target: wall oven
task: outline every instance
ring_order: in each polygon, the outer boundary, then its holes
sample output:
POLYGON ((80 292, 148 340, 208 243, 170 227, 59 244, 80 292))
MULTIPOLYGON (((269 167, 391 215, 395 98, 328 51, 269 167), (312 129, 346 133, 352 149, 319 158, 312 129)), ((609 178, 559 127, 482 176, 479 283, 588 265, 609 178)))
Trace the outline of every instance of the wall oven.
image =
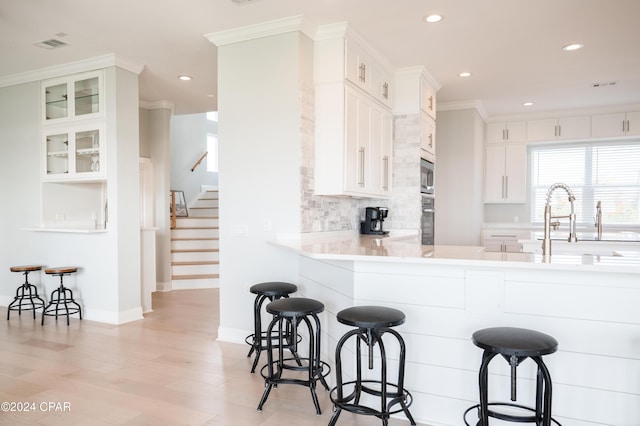
POLYGON ((434 163, 422 158, 421 161, 421 170, 420 174, 421 178, 421 193, 424 194, 434 195, 434 170, 435 168, 434 163))
POLYGON ((422 245, 434 245, 434 236, 435 214, 435 199, 432 195, 422 194, 422 205, 421 228, 421 233, 422 245))

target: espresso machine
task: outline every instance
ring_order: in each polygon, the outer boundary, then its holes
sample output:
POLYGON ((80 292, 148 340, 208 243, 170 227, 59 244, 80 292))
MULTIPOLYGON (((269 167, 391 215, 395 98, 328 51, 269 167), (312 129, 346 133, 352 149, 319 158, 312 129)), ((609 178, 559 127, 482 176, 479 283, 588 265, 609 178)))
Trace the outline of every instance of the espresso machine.
POLYGON ((387 235, 388 231, 383 231, 383 220, 387 217, 388 213, 388 208, 382 207, 366 207, 365 212, 365 220, 361 221, 360 228, 360 234, 387 235))

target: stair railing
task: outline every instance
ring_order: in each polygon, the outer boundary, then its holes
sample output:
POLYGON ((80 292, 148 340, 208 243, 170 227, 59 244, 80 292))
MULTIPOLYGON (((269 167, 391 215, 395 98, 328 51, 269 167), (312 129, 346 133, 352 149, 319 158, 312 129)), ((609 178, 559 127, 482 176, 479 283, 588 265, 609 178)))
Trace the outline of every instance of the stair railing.
POLYGON ((171 223, 170 228, 172 229, 176 229, 177 217, 176 200, 175 191, 170 191, 171 199, 171 210, 170 208, 171 214, 171 223))
POLYGON ((205 151, 204 153, 197 161, 193 166, 191 169, 191 172, 193 172, 200 164, 208 154, 208 151, 205 151))

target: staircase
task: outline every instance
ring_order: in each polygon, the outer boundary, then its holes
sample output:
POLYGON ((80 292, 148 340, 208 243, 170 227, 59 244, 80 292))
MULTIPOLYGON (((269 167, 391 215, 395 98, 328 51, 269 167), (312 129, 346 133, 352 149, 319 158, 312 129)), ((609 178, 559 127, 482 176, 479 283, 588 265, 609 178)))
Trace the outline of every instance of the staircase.
POLYGON ((199 195, 198 199, 189 208, 188 217, 177 217, 176 228, 171 230, 171 281, 173 290, 186 289, 215 288, 219 287, 219 265, 218 190, 207 190, 199 195))

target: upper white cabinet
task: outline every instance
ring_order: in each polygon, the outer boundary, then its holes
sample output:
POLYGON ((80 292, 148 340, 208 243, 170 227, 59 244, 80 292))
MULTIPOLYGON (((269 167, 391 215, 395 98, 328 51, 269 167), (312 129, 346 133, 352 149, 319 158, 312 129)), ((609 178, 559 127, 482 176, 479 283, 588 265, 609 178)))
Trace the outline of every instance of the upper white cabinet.
POLYGON ((379 61, 375 60, 372 54, 367 52, 368 49, 362 44, 348 38, 344 41, 346 54, 346 59, 345 78, 371 95, 376 99, 388 106, 392 106, 393 81, 392 76, 379 61))
POLYGON ((526 130, 527 129, 526 122, 522 121, 516 122, 498 122, 488 123, 486 129, 486 141, 490 144, 494 143, 513 142, 521 142, 526 141, 527 137, 526 130))
POLYGON ((589 138, 591 135, 591 116, 578 116, 576 117, 569 117, 533 120, 527 121, 527 139, 530 141, 544 141, 561 140, 589 138))
POLYGON ((427 113, 431 117, 435 120, 436 118, 436 92, 430 82, 426 77, 422 76, 420 79, 420 103, 421 109, 427 113))
POLYGON ((436 147, 436 124, 434 119, 424 111, 421 114, 420 139, 421 157, 435 163, 436 147))
POLYGON ((43 131, 44 158, 43 160, 44 168, 42 177, 44 181, 82 181, 99 180, 105 178, 105 144, 103 140, 105 132, 102 124, 90 122, 62 128, 47 129, 43 131))
POLYGON ((314 43, 314 70, 316 123, 315 128, 315 191, 316 195, 351 196, 369 198, 384 198, 391 195, 392 170, 392 113, 390 107, 392 89, 391 80, 385 77, 390 74, 370 48, 366 47, 360 39, 355 40, 345 26, 332 25, 320 28, 319 37, 314 43))
POLYGON ((593 115, 591 119, 591 136, 601 138, 640 135, 640 112, 622 112, 618 113, 593 115))
POLYGON ((67 77, 49 80, 42 83, 42 104, 43 108, 42 117, 45 125, 52 124, 58 122, 71 121, 79 119, 89 119, 99 117, 104 111, 102 72, 90 72, 67 77))
POLYGON ((503 143, 501 144, 492 144, 486 146, 485 169, 485 203, 526 203, 526 197, 527 160, 526 143, 503 143))
POLYGON ((42 177, 44 181, 92 181, 104 179, 106 167, 103 75, 102 71, 96 71, 42 81, 42 146, 43 158, 42 177))

